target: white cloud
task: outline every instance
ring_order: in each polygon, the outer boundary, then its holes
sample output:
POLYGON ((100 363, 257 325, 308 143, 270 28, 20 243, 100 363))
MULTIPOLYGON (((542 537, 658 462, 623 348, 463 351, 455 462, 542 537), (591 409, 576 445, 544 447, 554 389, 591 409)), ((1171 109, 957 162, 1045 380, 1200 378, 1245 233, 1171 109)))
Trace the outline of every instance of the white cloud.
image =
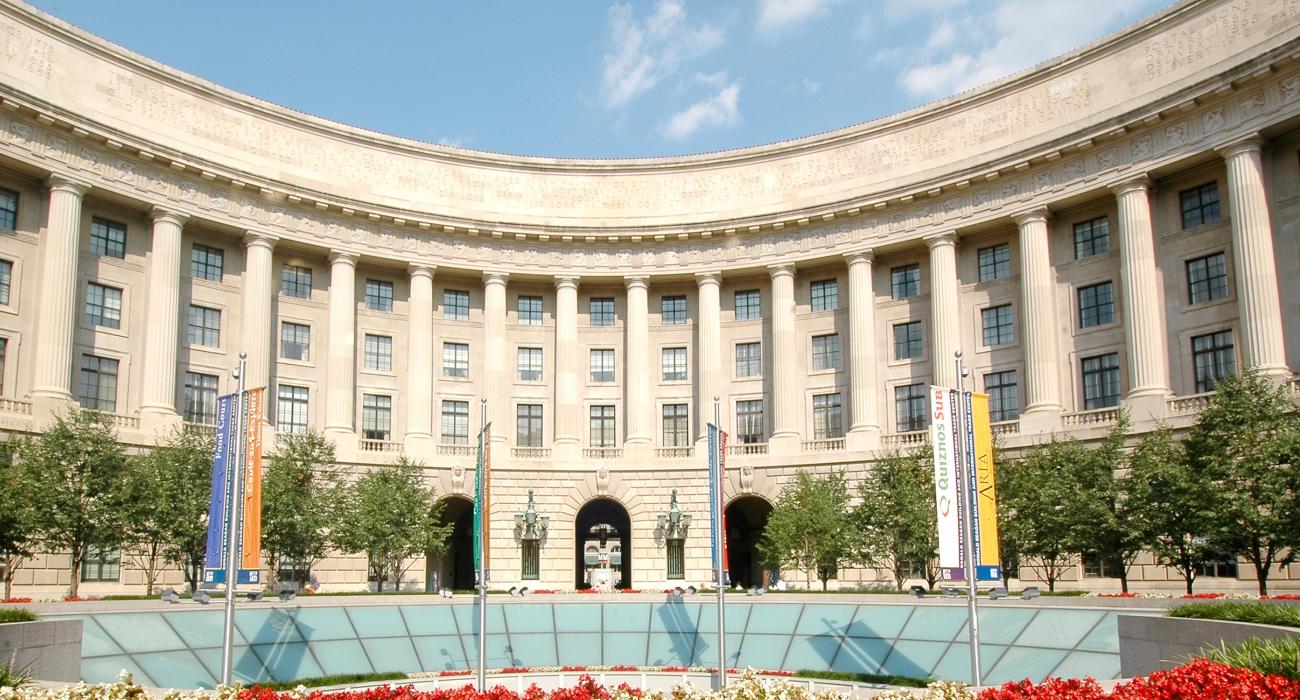
POLYGON ((740 88, 739 82, 732 82, 722 86, 720 90, 715 96, 699 101, 674 115, 660 127, 661 134, 667 139, 684 139, 705 126, 730 126, 736 124, 740 119, 738 103, 740 88))
POLYGON ((794 26, 825 11, 829 0, 760 0, 758 27, 760 31, 767 33, 774 33, 794 26))
POLYGON ((436 141, 437 145, 459 148, 466 148, 473 142, 474 138, 469 136, 451 137, 443 136, 436 141))
POLYGON ((695 26, 688 25, 685 4, 679 0, 660 0, 653 14, 641 20, 634 17, 631 6, 623 4, 611 6, 608 14, 609 30, 608 40, 611 50, 602 58, 602 92, 605 105, 611 108, 621 107, 678 71, 688 62, 708 53, 723 43, 723 32, 706 23, 695 26))
POLYGON ((820 82, 811 79, 805 76, 802 80, 802 84, 805 94, 809 95, 809 96, 817 94, 820 90, 821 86, 820 82))

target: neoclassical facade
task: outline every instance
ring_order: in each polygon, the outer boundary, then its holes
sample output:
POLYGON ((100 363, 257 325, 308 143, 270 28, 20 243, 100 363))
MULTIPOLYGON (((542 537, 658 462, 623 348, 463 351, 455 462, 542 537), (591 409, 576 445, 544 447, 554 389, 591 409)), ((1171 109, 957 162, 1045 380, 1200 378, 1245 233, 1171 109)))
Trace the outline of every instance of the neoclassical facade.
MULTIPOLYGON (((1300 4, 1292 0, 1197 0, 1180 3, 1127 29, 1007 79, 906 113, 816 136, 710 155, 628 160, 571 160, 497 155, 423 144, 340 125, 246 97, 130 53, 21 3, 5 0, 0 18, 0 431, 37 433, 71 403, 105 411, 124 442, 145 448, 176 424, 212 424, 216 396, 234 389, 231 370, 246 351, 250 386, 266 386, 268 449, 285 433, 321 431, 356 474, 407 455, 422 462, 458 527, 451 554, 414 563, 404 587, 464 586, 470 578, 464 535, 481 409, 493 424, 493 586, 573 589, 593 566, 615 568, 615 582, 646 590, 709 578, 704 432, 715 411, 731 437, 726 488, 733 580, 756 584, 762 572, 752 549, 773 500, 794 473, 840 471, 859 480, 879 456, 926 440, 925 386, 956 384, 955 351, 964 353, 967 385, 990 394, 1000 441, 1010 450, 1060 435, 1097 438, 1128 408, 1138 430, 1191 424, 1216 378, 1249 367, 1294 387, 1300 352, 1300 4)), ((83 591, 118 591, 139 581, 119 553, 103 552, 82 569, 83 591)), ((67 585, 66 557, 41 555, 19 572, 18 593, 55 593, 67 585)), ((363 560, 339 555, 316 568, 324 585, 335 590, 367 586, 363 560)), ((1138 586, 1179 588, 1178 576, 1145 560, 1133 572, 1138 586)), ((1253 589, 1249 566, 1214 564, 1215 587, 1253 589)), ((1077 585, 1108 588, 1104 563, 1080 562, 1077 585)), ((875 572, 844 570, 840 585, 871 582, 875 572)))

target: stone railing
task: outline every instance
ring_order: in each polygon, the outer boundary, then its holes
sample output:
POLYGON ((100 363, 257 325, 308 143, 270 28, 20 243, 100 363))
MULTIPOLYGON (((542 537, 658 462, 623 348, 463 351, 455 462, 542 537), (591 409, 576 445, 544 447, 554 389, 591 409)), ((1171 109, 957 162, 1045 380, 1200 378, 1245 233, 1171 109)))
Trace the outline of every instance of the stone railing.
POLYGON ((1005 435, 1014 435, 1019 433, 1019 420, 1010 420, 992 423, 990 424, 991 433, 996 436, 1005 435))
POLYGON ((468 444, 448 444, 444 443, 437 446, 437 454, 443 456, 474 456, 477 446, 468 444))
POLYGON ((590 459, 618 459, 622 457, 623 448, 609 447, 590 447, 583 449, 583 457, 590 459))
POLYGON ((845 449, 845 439, 841 437, 839 438, 819 439, 802 441, 802 448, 804 452, 816 452, 841 451, 845 449))
POLYGON ((908 449, 919 446, 927 441, 929 437, 929 430, 921 430, 882 435, 881 447, 888 450, 897 449, 908 449))
POLYGON ((0 398, 0 412, 21 414, 22 415, 32 415, 32 402, 6 398, 0 398))
POLYGON ((511 453, 513 458, 520 459, 549 459, 551 456, 551 448, 541 447, 512 447, 511 453))
POLYGON ((768 454, 768 443, 735 443, 727 446, 727 453, 730 455, 763 455, 768 454))
POLYGON ((217 430, 217 425, 186 421, 182 424, 183 430, 187 433, 207 437, 215 437, 217 430))
POLYGON ((373 452, 400 453, 403 448, 403 443, 398 441, 367 439, 363 439, 359 441, 359 450, 365 452, 373 452))
POLYGON ((694 448, 690 446, 683 446, 679 447, 662 447, 656 448, 656 456, 660 458, 677 459, 693 457, 694 452, 694 448))
POLYGON ((1293 395, 1300 397, 1300 377, 1297 377, 1290 380, 1289 385, 1290 390, 1293 395))
POLYGON ((1167 411, 1170 416, 1177 416, 1198 413, 1209 404, 1216 392, 1206 392, 1192 395, 1171 398, 1167 400, 1167 411))
POLYGON ((1084 427, 1094 425, 1108 425, 1116 423, 1120 418, 1121 408, 1105 408, 1062 414, 1061 419, 1062 427, 1084 427))
POLYGON ((97 414, 99 419, 105 425, 115 429, 126 429, 137 430, 140 426, 140 417, 104 411, 99 411, 97 414))

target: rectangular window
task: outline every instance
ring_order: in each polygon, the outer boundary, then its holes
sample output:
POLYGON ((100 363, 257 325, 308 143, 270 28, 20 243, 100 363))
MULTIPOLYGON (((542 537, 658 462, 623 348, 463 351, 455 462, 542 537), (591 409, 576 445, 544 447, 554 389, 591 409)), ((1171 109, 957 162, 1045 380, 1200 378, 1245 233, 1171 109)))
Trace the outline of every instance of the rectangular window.
POLYGON ((673 348, 663 348, 661 352, 661 372, 663 381, 685 381, 687 377, 687 349, 683 346, 673 348))
POLYGON ((118 374, 118 360, 86 354, 82 356, 80 373, 79 402, 82 408, 112 412, 116 410, 116 398, 118 374))
POLYGON ((441 404, 441 443, 446 444, 468 444, 469 436, 469 401, 443 400, 441 404))
POLYGON ((187 332, 188 343, 193 346, 214 347, 219 347, 220 342, 221 310, 194 305, 189 308, 187 332))
POLYGON ((363 439, 372 440, 389 441, 391 434, 391 417, 392 401, 391 396, 363 394, 362 425, 363 439))
POLYGON ((540 580, 540 544, 539 540, 523 540, 521 543, 521 580, 540 580))
POLYGON ((764 405, 762 400, 743 400, 736 403, 736 439, 738 443, 745 444, 761 443, 765 441, 765 428, 764 405))
POLYGON ((590 446, 600 448, 615 447, 615 407, 610 405, 590 406, 589 419, 590 446))
POLYGON ((1228 297, 1228 276, 1224 252, 1220 252, 1186 261, 1186 266, 1189 300, 1189 304, 1197 304, 1228 297))
POLYGON ((1108 221, 1107 217, 1101 217, 1091 220, 1074 224, 1073 229, 1075 253, 1075 259, 1081 259, 1109 251, 1110 247, 1108 221))
POLYGON ((1221 214, 1220 209, 1220 200, 1216 182, 1210 182, 1179 193, 1182 217, 1182 227, 1186 229, 1219 220, 1221 214))
POLYGON ((688 405, 682 402, 681 404, 665 404, 662 408, 662 443, 664 447, 683 447, 691 445, 689 430, 688 405))
POLYGON ((830 311, 838 309, 838 284, 836 279, 828 280, 814 281, 810 283, 811 310, 815 312, 820 311, 830 311))
POLYGON ((469 345, 465 343, 443 342, 443 366, 442 373, 444 377, 461 378, 468 378, 469 354, 469 345))
POLYGON ((1195 379, 1195 391, 1199 393, 1213 391, 1219 381, 1235 374, 1235 351, 1232 330, 1226 330, 1191 338, 1195 379))
POLYGON ((591 326, 602 326, 606 327, 615 325, 615 319, 614 298, 594 297, 589 300, 589 321, 591 326))
POLYGON ((286 321, 281 323, 280 346, 280 358, 305 362, 310 361, 310 326, 286 321))
POLYGON ((589 357, 590 383, 610 383, 615 382, 614 350, 610 349, 591 349, 589 357))
POLYGON ((216 424, 216 410, 218 386, 218 377, 214 375, 203 374, 191 372, 185 372, 184 376, 183 419, 188 422, 212 425, 216 424))
POLYGON ((16 229, 16 220, 19 196, 18 193, 4 188, 0 188, 0 229, 12 231, 16 229))
POLYGON ((384 312, 393 312, 393 282, 367 279, 365 283, 365 304, 367 309, 384 312))
POLYGON ((8 338, 0 337, 0 395, 4 395, 4 381, 6 374, 5 370, 7 357, 8 338))
POLYGON ((532 382, 542 381, 543 375, 543 349, 534 347, 519 347, 517 351, 517 375, 519 381, 532 382))
POLYGON ((92 253, 103 256, 124 259, 125 255, 126 225, 121 223, 93 217, 91 225, 91 249, 92 253))
POLYGON ((819 440, 836 439, 844 437, 842 401, 840 392, 813 396, 813 417, 814 439, 819 440))
POLYGON ((841 368, 840 338, 837 334, 812 336, 812 367, 813 371, 826 370, 837 370, 841 368))
POLYGON ((13 266, 13 262, 9 260, 4 260, 0 259, 0 305, 9 305, 11 298, 11 290, 13 266))
POLYGON ((742 342, 735 345, 736 357, 736 374, 737 378, 752 377, 758 377, 762 375, 762 361, 761 342, 742 342))
POLYGON ((1114 300, 1112 283, 1108 281, 1097 284, 1078 288, 1078 319, 1079 329, 1108 324, 1114 322, 1114 300))
POLYGON ((1109 561, 1098 555, 1084 553, 1081 557, 1082 569, 1084 578, 1118 578, 1122 570, 1122 564, 1117 561, 1109 561))
POLYGON ((364 339, 364 366, 366 370, 382 372, 392 372, 392 338, 389 336, 365 334, 364 339))
POLYGON ((447 320, 454 320, 465 321, 469 319, 469 292, 460 290, 445 289, 443 296, 443 317, 447 320))
POLYGON ((685 579, 684 550, 684 540, 680 539, 671 539, 666 541, 667 553, 667 579, 685 579))
POLYGON ((894 360, 902 360, 922 358, 924 350, 921 321, 913 321, 893 325, 894 355, 894 360))
POLYGON ((735 292, 735 316, 736 320, 752 320, 761 318, 761 298, 759 290, 743 290, 735 292))
POLYGON ((80 581, 85 582, 119 582, 120 570, 120 550, 104 548, 92 545, 88 547, 83 556, 80 575, 80 581))
POLYGON ((1016 370, 989 373, 984 375, 985 389, 988 396, 990 416, 990 422, 1010 421, 1018 419, 1019 411, 1019 403, 1016 370))
POLYGON ((96 326, 114 329, 121 328, 122 293, 120 289, 91 282, 87 286, 87 292, 85 306, 85 323, 89 326, 96 326))
POLYGON ((539 296, 526 296, 522 295, 517 298, 517 310, 518 322, 522 325, 542 325, 542 298, 539 296))
POLYGON ((282 265, 282 284, 281 291, 285 296, 305 299, 310 298, 312 287, 312 272, 311 268, 289 265, 282 265))
POLYGON ((1010 303, 981 309, 981 314, 983 334, 983 344, 987 347, 992 347, 1010 344, 1015 342, 1014 326, 1012 308, 1010 303))
POLYGON ((1085 410, 1098 409, 1118 406, 1120 399, 1120 376, 1117 352, 1082 359, 1082 372, 1085 410))
POLYGON ((192 246, 191 259, 191 278, 200 279, 216 282, 221 282, 223 276, 224 250, 196 244, 192 246))
POLYGON ((910 432, 926 429, 928 417, 925 386, 920 383, 895 387, 896 432, 910 432))
POLYGON ((978 273, 980 282, 987 282, 1010 277, 1010 259, 1009 244, 1004 244, 978 249, 978 273))
POLYGON ((912 264, 891 269, 891 290, 893 299, 905 299, 920 295, 920 277, 919 264, 912 264))
POLYGON ((1238 564, 1234 555, 1221 555, 1204 561, 1197 568, 1197 576, 1211 578, 1238 578, 1238 564))
POLYGON ((277 395, 277 432, 284 434, 302 434, 308 432, 309 392, 307 387, 284 385, 279 385, 277 395))
POLYGON ((516 445, 520 447, 541 447, 543 443, 543 406, 539 404, 518 404, 516 420, 516 445))
POLYGON ((687 323, 687 312, 686 297, 682 295, 676 295, 672 296, 663 296, 661 302, 661 323, 664 325, 679 325, 687 323))

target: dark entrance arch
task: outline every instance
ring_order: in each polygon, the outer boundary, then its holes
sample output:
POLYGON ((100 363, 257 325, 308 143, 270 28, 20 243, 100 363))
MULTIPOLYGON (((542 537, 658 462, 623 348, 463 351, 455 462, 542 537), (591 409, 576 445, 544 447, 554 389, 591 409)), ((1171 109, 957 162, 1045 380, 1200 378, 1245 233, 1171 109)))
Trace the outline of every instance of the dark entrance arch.
POLYGON ((432 591, 439 587, 461 590, 473 589, 475 580, 472 545, 473 513, 473 502, 467 498, 459 496, 450 496, 442 500, 443 510, 440 519, 442 525, 453 524, 453 529, 449 539, 447 551, 440 556, 426 555, 426 591, 432 591))
POLYGON ((763 579, 764 568, 757 547, 773 507, 763 498, 750 495, 734 499, 725 509, 727 546, 728 550, 728 571, 732 585, 738 584, 746 588, 766 586, 768 582, 763 579))
POLYGON ((588 585, 586 573, 589 566, 600 560, 602 556, 608 556, 609 568, 619 571, 614 585, 619 588, 630 588, 632 579, 631 542, 630 516, 624 507, 615 500, 607 498, 596 498, 585 504, 578 512, 575 523, 575 587, 584 589, 588 585))

